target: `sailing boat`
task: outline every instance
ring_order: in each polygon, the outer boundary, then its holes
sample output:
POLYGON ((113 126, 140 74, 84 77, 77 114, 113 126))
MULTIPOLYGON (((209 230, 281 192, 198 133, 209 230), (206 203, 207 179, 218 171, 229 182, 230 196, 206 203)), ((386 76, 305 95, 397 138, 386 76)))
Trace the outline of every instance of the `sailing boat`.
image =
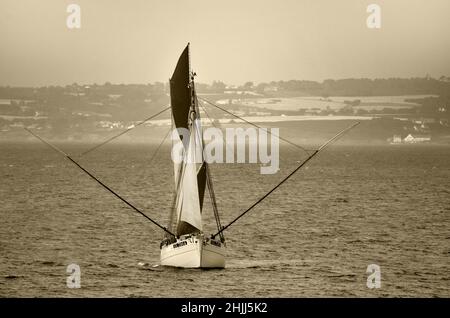
POLYGON ((202 215, 205 190, 208 188, 217 227, 221 231, 220 220, 208 165, 203 155, 203 142, 199 108, 194 85, 194 74, 190 69, 189 43, 180 57, 170 81, 171 108, 172 114, 172 126, 175 127, 173 136, 174 142, 182 145, 178 154, 182 160, 174 162, 175 189, 168 227, 169 231, 177 236, 166 233, 161 243, 161 265, 189 268, 225 268, 225 239, 222 233, 218 238, 206 236, 203 231, 203 224, 202 215))
MULTIPOLYGON (((225 226, 221 225, 215 197, 211 175, 208 165, 204 157, 203 148, 204 144, 197 96, 195 90, 194 79, 195 73, 191 72, 190 66, 189 43, 179 58, 174 72, 170 81, 171 106, 164 109, 135 125, 82 153, 81 156, 101 147, 107 143, 164 112, 170 109, 174 134, 173 138, 176 143, 181 144, 179 155, 182 160, 178 161, 174 160, 174 182, 175 186, 172 206, 169 217, 169 225, 165 227, 131 203, 104 183, 72 157, 27 128, 23 128, 41 141, 58 152, 105 189, 132 209, 165 232, 165 236, 160 245, 160 253, 161 265, 189 268, 224 268, 226 246, 223 232, 262 202, 319 153, 347 132, 357 126, 359 122, 355 123, 341 131, 312 152, 284 138, 276 135, 279 139, 304 150, 309 155, 299 165, 267 192, 225 226), (218 231, 210 236, 204 234, 202 217, 204 198, 207 188, 218 231)), ((259 126, 205 99, 200 97, 201 100, 247 123, 259 128, 259 126)))

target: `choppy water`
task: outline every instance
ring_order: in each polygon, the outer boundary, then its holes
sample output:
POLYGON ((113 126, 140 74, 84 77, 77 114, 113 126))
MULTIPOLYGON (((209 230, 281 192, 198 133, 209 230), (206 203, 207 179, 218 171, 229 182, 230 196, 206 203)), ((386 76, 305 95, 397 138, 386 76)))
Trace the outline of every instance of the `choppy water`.
MULTIPOLYGON (((333 146, 320 155, 265 202, 226 233, 229 253, 225 270, 186 270, 158 267, 161 232, 141 216, 129 209, 55 152, 40 144, 0 144, 0 296, 52 296, 220 297, 391 296, 450 296, 450 272, 449 267, 450 245, 450 148, 406 146, 366 147, 333 146), (373 263, 381 265, 381 289, 371 290, 366 287, 366 267, 373 263), (66 266, 76 262, 81 268, 81 289, 66 288, 66 266)), ((81 162, 109 185, 154 218, 165 223, 171 203, 172 177, 167 148, 161 152, 151 167, 147 164, 155 149, 147 146, 110 146, 82 158, 81 162)), ((217 165, 212 168, 218 202, 224 225, 290 171, 301 157, 298 152, 283 148, 280 174, 261 176, 257 165, 217 165)), ((74 154, 86 148, 81 146, 61 145, 66 150, 74 154)))

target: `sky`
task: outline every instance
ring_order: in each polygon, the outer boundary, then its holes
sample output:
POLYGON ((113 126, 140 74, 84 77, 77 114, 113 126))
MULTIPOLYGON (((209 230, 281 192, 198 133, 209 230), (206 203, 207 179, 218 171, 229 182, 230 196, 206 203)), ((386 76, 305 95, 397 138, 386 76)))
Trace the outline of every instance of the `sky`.
POLYGON ((422 77, 428 74, 433 77, 450 76, 450 0, 344 0, 340 1, 330 0, 127 0, 0 0, 0 85, 21 86, 37 86, 98 83, 151 83, 157 81, 167 82, 172 73, 178 58, 187 42, 191 42, 191 64, 197 75, 197 82, 211 83, 214 79, 237 85, 252 81, 256 83, 292 79, 321 81, 325 79, 355 78, 422 77), (66 25, 67 5, 77 3, 81 9, 81 29, 69 29, 66 25), (381 29, 369 29, 366 24, 367 5, 377 3, 381 9, 381 29))

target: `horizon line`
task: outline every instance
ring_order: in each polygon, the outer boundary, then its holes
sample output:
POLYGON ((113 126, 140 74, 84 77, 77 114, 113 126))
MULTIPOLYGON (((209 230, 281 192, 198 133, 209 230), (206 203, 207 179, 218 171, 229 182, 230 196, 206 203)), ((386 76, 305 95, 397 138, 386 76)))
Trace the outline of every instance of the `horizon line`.
MULTIPOLYGON (((442 75, 439 77, 435 77, 427 75, 423 76, 403 77, 356 77, 334 78, 327 78, 320 81, 316 80, 302 79, 292 79, 286 80, 282 79, 276 80, 272 80, 267 82, 263 81, 256 81, 248 80, 241 84, 227 83, 219 79, 208 82, 195 81, 198 84, 203 84, 211 86, 215 82, 224 84, 227 86, 234 86, 236 87, 243 86, 247 83, 251 82, 255 86, 262 84, 269 84, 273 82, 275 83, 295 81, 304 82, 313 82, 322 84, 326 81, 359 80, 368 80, 372 81, 381 80, 402 80, 423 79, 440 81, 445 82, 450 82, 450 76, 442 75)), ((167 84, 170 82, 168 81, 138 82, 127 82, 115 83, 108 81, 102 83, 90 82, 79 83, 75 81, 75 82, 63 84, 46 84, 35 86, 37 85, 26 85, 4 84, 0 84, 0 88, 32 88, 55 87, 82 86, 104 86, 108 84, 113 86, 126 85, 144 85, 167 84)))

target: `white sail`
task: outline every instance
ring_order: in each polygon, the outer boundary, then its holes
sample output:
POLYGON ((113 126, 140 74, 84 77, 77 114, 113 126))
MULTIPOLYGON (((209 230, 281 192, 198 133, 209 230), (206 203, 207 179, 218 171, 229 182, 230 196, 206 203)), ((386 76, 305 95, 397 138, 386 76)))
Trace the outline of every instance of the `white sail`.
POLYGON ((183 165, 184 149, 182 142, 177 131, 175 129, 172 133, 172 158, 174 165, 174 173, 175 191, 177 191, 182 165, 183 165))
POLYGON ((190 136, 189 145, 186 154, 180 182, 180 188, 178 192, 177 209, 178 220, 177 225, 178 230, 177 231, 179 235, 188 231, 182 228, 186 228, 183 222, 187 223, 199 231, 202 231, 202 223, 201 212, 198 189, 197 178, 196 155, 196 143, 195 128, 193 127, 190 136))

